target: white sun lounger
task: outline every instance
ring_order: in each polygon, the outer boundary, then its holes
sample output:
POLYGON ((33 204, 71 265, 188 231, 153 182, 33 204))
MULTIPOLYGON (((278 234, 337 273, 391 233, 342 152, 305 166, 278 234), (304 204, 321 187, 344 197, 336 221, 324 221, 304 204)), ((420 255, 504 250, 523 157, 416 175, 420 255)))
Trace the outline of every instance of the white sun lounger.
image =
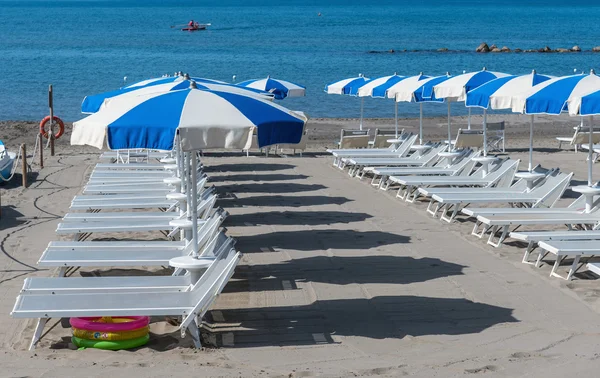
POLYGON ((94 293, 70 294, 27 294, 18 296, 11 315, 16 318, 39 318, 32 340, 30 350, 34 348, 42 333, 48 318, 104 316, 181 316, 182 320, 180 326, 181 334, 184 338, 186 330, 190 332, 196 347, 201 347, 199 328, 203 316, 220 293, 233 274, 241 255, 240 253, 227 253, 224 257, 216 260, 199 279, 190 290, 182 292, 154 292, 142 288, 138 291, 124 292, 120 293, 112 291, 94 293))
POLYGON ((523 213, 519 214, 492 216, 479 215, 476 219, 490 231, 490 236, 488 240, 488 244, 498 247, 508 237, 510 227, 517 227, 525 225, 559 225, 564 224, 570 229, 575 225, 579 225, 585 228, 595 228, 600 220, 600 211, 596 208, 590 212, 562 213, 561 212, 548 214, 544 213, 530 214, 524 209, 523 213), (498 239, 494 240, 498 232, 500 232, 498 239))
MULTIPOLYGON (((80 238, 80 234, 119 232, 137 232, 160 231, 169 232, 167 236, 171 237, 175 235, 177 231, 182 230, 192 224, 176 223, 180 220, 184 220, 185 216, 174 212, 172 217, 164 217, 162 214, 156 217, 138 217, 130 213, 123 216, 117 213, 113 216, 105 214, 100 215, 90 214, 86 217, 81 217, 71 218, 58 224, 56 231, 57 234, 76 234, 75 239, 80 238)), ((206 198, 202 198, 198 206, 198 219, 203 220, 207 219, 210 214, 216 200, 216 194, 211 194, 206 198)))
POLYGON ((454 176, 459 175, 468 176, 472 171, 476 163, 472 158, 479 156, 480 152, 474 152, 471 150, 464 150, 464 154, 455 160, 449 165, 445 159, 440 159, 437 163, 430 167, 363 167, 363 173, 372 175, 371 185, 376 186, 383 190, 389 189, 390 182, 388 182, 388 177, 393 176, 406 176, 413 175, 424 176, 428 175, 439 176, 454 176))
POLYGON ((513 239, 528 243, 524 254, 522 263, 532 264, 529 258, 531 254, 536 248, 538 243, 542 241, 557 241, 562 240, 566 241, 573 240, 596 240, 600 239, 600 230, 560 230, 556 231, 530 231, 512 232, 508 235, 513 239))
POLYGON ((528 207, 534 207, 542 202, 555 203, 562 195, 567 188, 574 173, 569 174, 559 173, 558 174, 547 177, 545 181, 538 186, 529 191, 525 190, 520 191, 510 188, 503 190, 499 189, 492 192, 484 192, 478 193, 476 188, 470 189, 465 189, 463 193, 439 193, 431 195, 431 200, 428 206, 427 211, 435 217, 439 211, 441 215, 440 219, 450 222, 453 222, 461 208, 469 204, 507 204, 515 206, 528 207))
POLYGON ((350 167, 348 174, 353 177, 357 176, 362 179, 362 167, 381 166, 412 166, 423 167, 435 164, 439 159, 438 154, 447 149, 446 145, 437 144, 439 145, 434 145, 423 153, 415 154, 408 157, 394 158, 345 158, 341 160, 345 165, 350 167))
POLYGON ((326 150, 334 155, 334 160, 333 165, 342 169, 346 166, 343 161, 344 158, 357 158, 361 157, 366 158, 394 158, 405 157, 409 152, 411 147, 414 143, 416 141, 417 135, 412 135, 400 144, 392 148, 370 149, 356 149, 334 150, 326 150))
POLYGON ((520 161, 516 160, 507 159, 497 161, 491 165, 488 172, 485 176, 482 168, 478 169, 469 176, 464 176, 460 175, 454 176, 391 176, 387 179, 392 183, 401 185, 396 196, 409 202, 413 202, 421 195, 420 188, 445 186, 464 187, 474 186, 475 187, 489 187, 493 186, 500 187, 508 187, 512 182, 520 161))
POLYGON ((550 276, 561 278, 570 281, 573 275, 578 271, 581 266, 578 266, 581 256, 591 257, 600 254, 600 244, 599 240, 563 240, 561 241, 541 241, 538 243, 539 249, 539 253, 535 264, 536 268, 540 266, 543 259, 549 254, 554 254, 556 257, 550 276), (557 271, 563 261, 570 257, 574 258, 566 278, 557 273, 557 271))
MULTIPOLYGON (((142 185, 136 181, 132 182, 108 183, 105 182, 100 184, 89 184, 84 187, 83 194, 130 194, 132 193, 164 195, 168 193, 173 192, 180 188, 181 180, 176 179, 167 183, 162 178, 160 181, 154 182, 146 182, 142 185)), ((198 188, 204 187, 208 179, 204 174, 199 176, 197 183, 198 188)))

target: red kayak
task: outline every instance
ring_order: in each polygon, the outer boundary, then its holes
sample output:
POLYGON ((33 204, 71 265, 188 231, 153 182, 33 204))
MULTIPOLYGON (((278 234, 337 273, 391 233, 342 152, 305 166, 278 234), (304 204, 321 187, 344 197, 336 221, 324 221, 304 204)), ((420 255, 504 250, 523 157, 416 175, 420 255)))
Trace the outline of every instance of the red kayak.
POLYGON ((206 30, 207 26, 205 25, 201 25, 197 27, 189 27, 183 28, 180 30, 185 31, 195 31, 206 30))

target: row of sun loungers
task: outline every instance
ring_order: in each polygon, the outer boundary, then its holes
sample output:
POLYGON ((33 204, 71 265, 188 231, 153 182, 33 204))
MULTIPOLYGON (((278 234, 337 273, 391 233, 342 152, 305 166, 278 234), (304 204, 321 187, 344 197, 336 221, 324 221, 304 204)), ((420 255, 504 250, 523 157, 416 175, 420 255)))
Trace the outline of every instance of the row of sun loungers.
MULTIPOLYGON (((535 167, 528 182, 522 175, 517 175, 520 161, 508 158, 482 159, 479 153, 468 149, 454 150, 452 154, 445 153, 445 145, 430 143, 416 148, 412 147, 414 140, 407 136, 389 150, 404 152, 397 156, 373 157, 389 152, 374 152, 368 157, 368 150, 345 150, 341 153, 331 149, 335 165, 341 169, 348 168, 350 176, 359 178, 370 177, 373 186, 382 190, 397 190, 397 197, 408 202, 424 200, 429 201, 426 212, 450 223, 463 216, 476 221, 471 235, 487 239, 487 243, 498 248, 509 238, 528 244, 522 261, 537 266, 550 256, 555 256, 551 275, 569 280, 581 266, 580 258, 600 255, 600 220, 600 199, 596 198, 591 207, 586 207, 586 199, 582 195, 565 208, 554 207, 569 186, 574 173, 565 173, 556 168, 550 169, 535 167), (521 227, 561 226, 566 225, 566 230, 552 231, 520 231, 521 227), (574 259, 566 276, 561 276, 557 271, 561 263, 568 258, 574 259), (531 262, 531 254, 537 249, 538 257, 531 262), (406 154, 413 148, 416 152, 406 154)), ((593 272, 600 273, 600 264, 589 262, 586 266, 593 272)))
POLYGON ((125 160, 122 155, 111 153, 110 157, 118 163, 98 164, 91 175, 83 193, 73 199, 70 213, 66 214, 57 228, 58 235, 73 235, 73 241, 51 241, 37 262, 40 267, 58 269, 58 277, 27 277, 10 315, 19 318, 37 318, 38 322, 30 346, 32 350, 41 337, 48 319, 79 316, 166 316, 179 317, 179 328, 183 338, 188 331, 196 347, 201 347, 199 329, 204 315, 230 279, 241 256, 235 249, 235 242, 220 226, 228 214, 223 210, 214 208, 216 197, 213 188, 206 188, 207 177, 202 172, 202 168, 188 165, 189 159, 180 159, 174 170, 171 158, 160 152, 140 152, 141 158, 131 152, 125 160), (168 266, 181 256, 194 256, 200 269, 190 272, 175 265, 170 276, 94 277, 68 277, 78 267, 103 267, 168 266), (120 234, 160 231, 167 237, 165 241, 105 241, 87 240, 92 235, 105 233, 120 234), (192 203, 196 205, 197 214, 196 229, 192 227, 191 215, 192 203), (191 179, 178 174, 183 166, 191 179), (133 157, 145 159, 140 163, 132 163, 133 157), (152 158, 162 159, 162 163, 149 163, 152 158))

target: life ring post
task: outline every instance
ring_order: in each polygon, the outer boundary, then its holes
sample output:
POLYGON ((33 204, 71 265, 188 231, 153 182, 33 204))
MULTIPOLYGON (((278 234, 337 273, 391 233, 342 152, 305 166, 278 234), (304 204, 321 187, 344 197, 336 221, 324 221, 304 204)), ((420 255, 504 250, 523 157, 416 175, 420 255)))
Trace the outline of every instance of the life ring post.
POLYGON ((48 98, 50 115, 49 139, 50 137, 49 143, 50 141, 50 152, 51 156, 55 156, 54 140, 53 125, 54 121, 53 100, 53 87, 51 83, 49 86, 48 98))

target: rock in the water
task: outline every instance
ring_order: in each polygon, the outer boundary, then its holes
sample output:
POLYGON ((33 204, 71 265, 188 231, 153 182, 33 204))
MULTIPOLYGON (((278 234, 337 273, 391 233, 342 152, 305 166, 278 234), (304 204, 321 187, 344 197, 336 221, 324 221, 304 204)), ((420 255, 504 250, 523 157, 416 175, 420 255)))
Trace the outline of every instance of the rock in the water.
POLYGON ((524 52, 529 53, 537 52, 539 50, 528 49, 526 50, 524 50, 524 52))
POLYGON ((393 49, 391 49, 387 52, 391 53, 395 53, 395 50, 393 49))
POLYGON ((545 46, 545 47, 538 50, 538 52, 552 52, 552 50, 549 46, 545 46))
POLYGON ((508 46, 503 46, 501 49, 502 52, 509 52, 511 51, 510 48, 506 47, 508 46))
POLYGON ((448 48, 441 48, 436 51, 440 52, 445 52, 449 51, 448 48))
POLYGON ((493 44, 489 47, 490 49, 490 51, 498 47, 494 44, 493 44))
POLYGON ((495 53, 500 52, 502 52, 502 50, 496 47, 490 50, 490 51, 495 53))
POLYGON ((600 52, 600 46, 597 46, 593 48, 592 51, 595 52, 600 52))
POLYGON ((556 52, 562 53, 566 53, 571 51, 570 50, 565 48, 558 48, 557 47, 556 52))
POLYGON ((519 48, 517 48, 513 51, 518 53, 520 52, 523 52, 523 50, 519 48))
POLYGON ((490 51, 490 49, 486 42, 482 42, 476 49, 475 51, 479 53, 484 52, 482 53, 486 53, 490 51))
POLYGON ((573 46, 571 49, 571 51, 576 52, 580 52, 581 50, 581 48, 577 45, 573 46))

